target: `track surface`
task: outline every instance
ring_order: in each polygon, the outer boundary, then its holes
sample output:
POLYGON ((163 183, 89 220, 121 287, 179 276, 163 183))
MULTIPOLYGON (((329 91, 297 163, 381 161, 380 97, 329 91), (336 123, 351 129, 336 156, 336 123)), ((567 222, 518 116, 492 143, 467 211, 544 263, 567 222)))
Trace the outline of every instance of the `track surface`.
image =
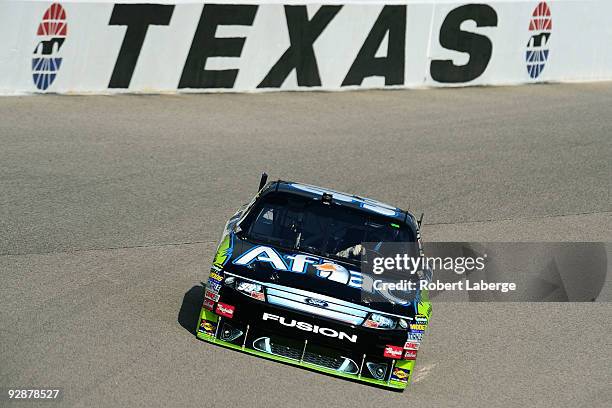
POLYGON ((608 406, 612 400, 611 354, 612 304, 500 304, 436 303, 431 327, 419 354, 414 384, 402 395, 259 359, 197 341, 191 333, 201 298, 199 282, 204 280, 224 220, 255 193, 259 172, 364 195, 426 213, 425 239, 498 241, 555 240, 612 241, 611 169, 612 146, 612 83, 442 90, 280 94, 82 97, 54 96, 0 98, 0 387, 60 386, 66 390, 61 406, 291 406, 404 407, 608 406))

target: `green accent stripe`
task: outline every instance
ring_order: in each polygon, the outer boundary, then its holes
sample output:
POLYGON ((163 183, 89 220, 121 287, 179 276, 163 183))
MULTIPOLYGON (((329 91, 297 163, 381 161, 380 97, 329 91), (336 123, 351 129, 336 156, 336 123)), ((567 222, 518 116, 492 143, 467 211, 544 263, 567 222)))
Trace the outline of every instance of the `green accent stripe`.
MULTIPOLYGON (((211 311, 208 310, 204 308, 202 308, 201 311, 200 319, 202 319, 214 322, 218 322, 218 315, 217 315, 211 311)), ((199 326, 199 321, 198 324, 199 326)))
POLYGON ((401 368, 405 369, 409 369, 412 371, 415 361, 413 360, 398 360, 395 366, 401 368))
POLYGON ((212 336, 207 335, 201 332, 197 332, 197 337, 202 340, 222 346, 240 351, 268 359, 282 362, 337 376, 363 382, 370 383, 385 387, 404 390, 408 384, 405 383, 394 381, 387 382, 363 377, 358 377, 357 375, 344 373, 338 371, 315 365, 305 362, 301 362, 284 357, 271 354, 248 348, 243 348, 237 345, 217 339, 212 336))

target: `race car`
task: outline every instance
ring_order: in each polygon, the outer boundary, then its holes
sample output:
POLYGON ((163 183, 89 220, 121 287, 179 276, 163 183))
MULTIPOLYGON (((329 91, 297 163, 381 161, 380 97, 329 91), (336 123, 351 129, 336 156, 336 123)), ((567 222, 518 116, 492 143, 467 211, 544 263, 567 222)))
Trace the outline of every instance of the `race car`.
POLYGON ((364 255, 366 243, 409 242, 416 246, 421 256, 420 223, 410 212, 373 200, 309 185, 286 181, 268 182, 264 172, 256 196, 231 217, 226 225, 205 286, 203 303, 195 334, 199 339, 255 355, 358 381, 402 391, 410 382, 419 346, 430 319, 432 308, 425 290, 398 291, 374 289, 372 282, 381 277, 366 272, 364 266, 368 261, 364 255))

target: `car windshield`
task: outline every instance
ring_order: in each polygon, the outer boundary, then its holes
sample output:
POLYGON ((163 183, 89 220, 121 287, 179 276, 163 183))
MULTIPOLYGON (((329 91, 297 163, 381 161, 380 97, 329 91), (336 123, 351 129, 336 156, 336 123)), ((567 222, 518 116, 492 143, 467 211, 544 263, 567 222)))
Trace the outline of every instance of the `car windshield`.
POLYGON ((252 211, 242 228, 246 237, 253 240, 330 257, 340 258, 344 260, 359 261, 362 253, 361 244, 365 242, 414 242, 414 236, 411 227, 392 218, 382 216, 336 204, 327 205, 320 201, 288 193, 274 193, 265 197, 252 211))

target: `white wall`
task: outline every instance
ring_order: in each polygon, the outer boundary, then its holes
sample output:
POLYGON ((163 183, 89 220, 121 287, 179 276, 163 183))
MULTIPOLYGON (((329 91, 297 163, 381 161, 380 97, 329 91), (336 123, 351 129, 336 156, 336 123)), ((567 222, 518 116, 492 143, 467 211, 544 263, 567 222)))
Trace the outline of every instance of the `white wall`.
MULTIPOLYGON (((232 9, 227 12, 229 19, 253 17, 251 25, 221 25, 211 32, 217 37, 245 37, 239 57, 208 57, 205 67, 197 67, 198 58, 180 90, 181 79, 204 6, 202 1, 160 1, 169 17, 167 25, 149 25, 131 79, 125 66, 116 68, 117 80, 113 88, 109 87, 126 32, 126 25, 109 25, 115 4, 138 3, 133 1, 59 1, 66 14, 66 19, 54 21, 67 24, 67 32, 60 47, 38 55, 44 58, 61 58, 59 69, 45 69, 47 79, 56 74, 52 83, 34 82, 32 66, 34 50, 40 42, 57 40, 61 35, 37 35, 37 29, 52 1, 3 0, 0 4, 0 94, 47 92, 79 93, 209 91, 307 90, 316 89, 334 90, 355 88, 404 87, 409 88, 447 86, 516 84, 549 81, 588 81, 612 79, 612 0, 547 0, 553 28, 539 31, 529 31, 530 20, 539 1, 487 1, 463 8, 465 21, 460 25, 460 30, 486 36, 460 41, 469 53, 449 49, 440 45, 440 33, 444 21, 453 9, 475 3, 455 1, 373 1, 357 0, 308 2, 304 1, 235 1, 240 5, 252 5, 252 9, 232 9), (299 87, 295 69, 283 81, 284 75, 276 74, 278 85, 257 87, 290 45, 288 25, 284 5, 295 5, 293 27, 299 22, 300 4, 307 4, 308 19, 312 19, 322 4, 342 6, 315 41, 312 47, 317 65, 307 64, 308 58, 296 59, 303 65, 300 70, 306 78, 299 87), (385 5, 397 6, 380 27, 384 37, 373 58, 387 57, 390 23, 394 61, 379 64, 391 72, 386 82, 370 65, 373 59, 365 57, 360 72, 367 76, 354 85, 343 85, 359 52, 385 5), (547 49, 549 54, 542 71, 533 79, 527 71, 526 62, 527 45, 533 34, 548 34, 548 39, 537 51, 547 49), (471 53, 473 60, 480 54, 485 64, 473 79, 457 73, 461 68, 442 68, 443 80, 432 74, 432 60, 451 60, 454 65, 467 65, 471 53), (238 69, 235 81, 221 82, 203 70, 238 69), (198 75, 209 78, 207 87, 195 84, 198 75), (488 41, 491 45, 490 57, 481 46, 488 41), (487 22, 478 28, 473 18, 487 22), (455 82, 444 82, 453 77, 455 82), (320 85, 315 79, 317 71, 320 85)), ((192 48, 204 52, 212 48, 201 37, 192 48)), ((206 2, 212 14, 203 20, 202 27, 210 27, 214 16, 212 2, 206 2)), ((451 42, 465 34, 450 31, 448 36, 451 42)), ((215 4, 230 5, 236 2, 217 0, 215 4)), ((134 9, 133 18, 147 14, 134 9)), ((219 52, 227 52, 227 45, 220 45, 219 52)))

